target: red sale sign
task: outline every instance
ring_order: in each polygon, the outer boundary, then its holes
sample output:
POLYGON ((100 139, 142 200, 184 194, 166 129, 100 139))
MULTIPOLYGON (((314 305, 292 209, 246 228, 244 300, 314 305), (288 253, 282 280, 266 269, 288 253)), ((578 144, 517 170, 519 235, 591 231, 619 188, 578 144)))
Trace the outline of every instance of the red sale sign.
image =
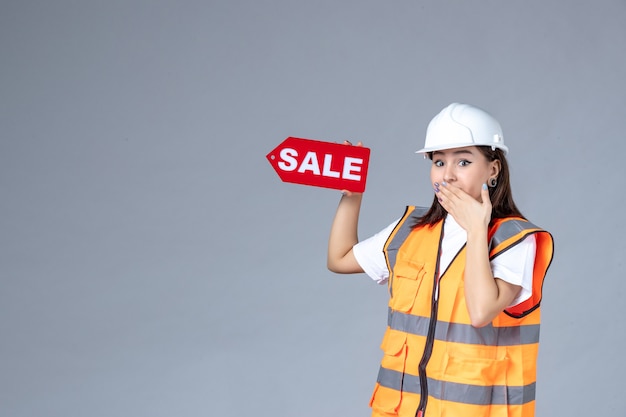
POLYGON ((278 174, 282 181, 287 182, 357 192, 363 192, 365 188, 370 152, 369 148, 291 137, 289 137, 265 156, 278 174))

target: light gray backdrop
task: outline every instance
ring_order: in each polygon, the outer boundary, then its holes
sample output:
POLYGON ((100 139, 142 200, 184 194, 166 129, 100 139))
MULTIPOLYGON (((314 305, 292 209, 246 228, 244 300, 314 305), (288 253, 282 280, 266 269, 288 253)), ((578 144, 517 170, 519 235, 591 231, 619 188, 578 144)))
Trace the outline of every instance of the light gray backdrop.
POLYGON ((372 149, 371 168, 361 221, 361 237, 374 233, 401 214, 405 204, 430 204, 429 164, 416 155, 429 119, 451 101, 469 102, 488 109, 501 121, 510 151, 515 199, 529 219, 554 233, 557 251, 545 287, 537 398, 537 416, 622 416, 626 415, 624 342, 624 201, 626 109, 626 4, 623 0, 577 1, 444 1, 392 0, 67 1, 1 0, 0 17, 0 415, 13 417, 188 416, 364 416, 376 376, 386 315, 386 291, 363 275, 337 276, 324 269, 327 233, 340 194, 336 191, 281 183, 264 156, 289 135, 332 141, 361 140, 372 149))

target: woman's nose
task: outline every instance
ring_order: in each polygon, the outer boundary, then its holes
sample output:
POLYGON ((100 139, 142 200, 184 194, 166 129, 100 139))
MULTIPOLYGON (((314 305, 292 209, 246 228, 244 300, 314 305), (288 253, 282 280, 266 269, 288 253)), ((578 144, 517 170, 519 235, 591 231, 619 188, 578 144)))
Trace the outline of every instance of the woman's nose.
POLYGON ((449 182, 451 182, 455 180, 455 177, 454 168, 450 166, 447 166, 444 172, 444 181, 449 182))

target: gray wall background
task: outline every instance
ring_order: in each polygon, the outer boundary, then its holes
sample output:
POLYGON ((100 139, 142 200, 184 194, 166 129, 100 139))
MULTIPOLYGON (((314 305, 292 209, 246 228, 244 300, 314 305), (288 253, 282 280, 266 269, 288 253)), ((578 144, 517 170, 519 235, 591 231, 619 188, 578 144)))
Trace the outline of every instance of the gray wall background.
POLYGON ((427 163, 412 152, 421 146, 428 120, 451 101, 469 102, 488 109, 501 121, 509 147, 515 199, 528 218, 554 233, 557 253, 545 285, 537 401, 537 416, 626 415, 623 305, 624 295, 624 202, 626 107, 626 4, 623 0, 577 1, 332 1, 240 0, 218 1, 0 1, 0 416, 354 416, 370 414, 367 404, 376 376, 386 315, 386 291, 363 275, 337 276, 324 269, 327 234, 340 195, 336 191, 281 183, 264 156, 288 135, 331 141, 361 140, 373 150, 361 222, 361 237, 373 234, 401 214, 405 204, 429 204, 432 198, 427 163))

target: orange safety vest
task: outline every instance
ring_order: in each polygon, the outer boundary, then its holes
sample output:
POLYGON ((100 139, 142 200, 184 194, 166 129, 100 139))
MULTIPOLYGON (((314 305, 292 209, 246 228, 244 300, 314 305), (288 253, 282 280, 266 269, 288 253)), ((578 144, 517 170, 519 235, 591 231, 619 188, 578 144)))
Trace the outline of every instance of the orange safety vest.
POLYGON ((458 253, 446 271, 439 271, 443 221, 431 226, 412 228, 427 209, 409 207, 383 247, 390 275, 388 283, 390 294, 388 325, 381 346, 384 353, 376 385, 370 403, 374 416, 429 417, 529 417, 534 415, 536 370, 539 335, 541 290, 544 278, 553 256, 553 240, 549 233, 521 218, 494 219, 488 231, 490 260, 534 233, 536 239, 536 252, 533 276, 533 290, 530 299, 502 312, 487 327, 475 328, 471 324, 464 293, 465 245, 458 253))

